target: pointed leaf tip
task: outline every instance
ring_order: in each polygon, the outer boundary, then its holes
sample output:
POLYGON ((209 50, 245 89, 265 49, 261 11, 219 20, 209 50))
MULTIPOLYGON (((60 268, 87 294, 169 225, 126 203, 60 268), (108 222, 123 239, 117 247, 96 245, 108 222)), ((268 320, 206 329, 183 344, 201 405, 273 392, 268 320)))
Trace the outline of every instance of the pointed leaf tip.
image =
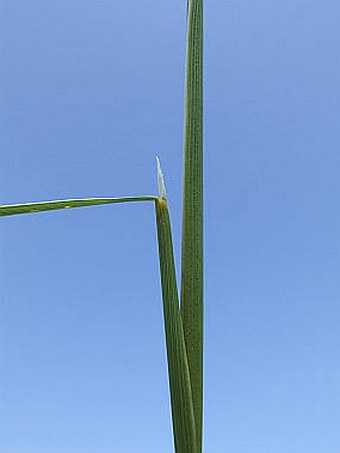
POLYGON ((157 169, 157 175, 158 185, 159 197, 166 200, 167 199, 163 173, 161 167, 159 158, 156 155, 157 169))

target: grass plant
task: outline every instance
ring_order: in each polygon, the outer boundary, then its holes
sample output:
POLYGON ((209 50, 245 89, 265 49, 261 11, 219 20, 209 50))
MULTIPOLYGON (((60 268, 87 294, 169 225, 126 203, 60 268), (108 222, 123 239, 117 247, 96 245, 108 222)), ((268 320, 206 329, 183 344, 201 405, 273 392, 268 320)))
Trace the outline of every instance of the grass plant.
POLYGON ((157 159, 159 195, 115 198, 89 198, 51 201, 0 206, 0 216, 9 216, 30 213, 40 213, 46 211, 131 202, 151 202, 155 203, 162 292, 169 381, 175 453, 202 453, 203 383, 203 0, 187 0, 187 36, 184 147, 184 170, 181 271, 181 284, 180 299, 177 284, 169 209, 161 167, 157 159))

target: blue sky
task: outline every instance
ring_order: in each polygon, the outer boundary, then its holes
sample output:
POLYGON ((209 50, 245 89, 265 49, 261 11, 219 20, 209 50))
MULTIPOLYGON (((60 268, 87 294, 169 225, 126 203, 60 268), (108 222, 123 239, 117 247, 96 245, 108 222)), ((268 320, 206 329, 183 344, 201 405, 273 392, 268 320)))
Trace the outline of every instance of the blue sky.
MULTIPOLYGON (((334 1, 206 0, 205 11, 205 212, 206 290, 205 451, 216 453, 337 453, 340 448, 340 395, 339 332, 340 302, 339 127, 340 103, 339 4, 334 1)), ((118 205, 1 219, 0 408, 0 451, 4 453, 130 453, 138 451, 171 453, 172 445, 154 215, 151 203, 132 205, 118 205)), ((156 193, 155 154, 161 157, 172 214, 177 262, 179 258, 181 211, 183 97, 186 1, 116 0, 2 0, 0 11, 1 72, 0 77, 0 172, 1 204, 72 197, 142 195, 156 193)))

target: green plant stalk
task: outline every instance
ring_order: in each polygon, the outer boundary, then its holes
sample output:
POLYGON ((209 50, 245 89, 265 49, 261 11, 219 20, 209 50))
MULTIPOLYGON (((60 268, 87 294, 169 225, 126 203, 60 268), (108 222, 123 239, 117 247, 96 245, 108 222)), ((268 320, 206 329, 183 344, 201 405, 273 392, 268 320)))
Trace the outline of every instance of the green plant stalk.
POLYGON ((154 196, 139 196, 137 197, 107 198, 90 198, 78 199, 60 200, 30 203, 7 205, 0 206, 0 216, 6 216, 22 214, 33 213, 56 210, 101 205, 118 203, 148 201, 154 201, 158 198, 154 196))
POLYGON ((181 297, 181 306, 179 302, 173 253, 170 219, 166 198, 150 196, 115 198, 94 198, 63 200, 0 206, 0 216, 4 216, 64 209, 126 202, 155 201, 160 263, 169 379, 175 447, 176 453, 201 453, 202 449, 203 368, 203 0, 188 0, 188 15, 185 114, 184 165, 182 252, 181 297))
POLYGON ((159 198, 155 203, 160 263, 164 319, 167 353, 168 369, 172 414, 175 449, 176 453, 197 453, 196 446, 196 441, 195 424, 191 388, 189 370, 186 353, 182 322, 179 306, 179 300, 176 279, 170 218, 166 199, 159 198))
POLYGON ((182 239, 181 282, 181 312, 191 381, 197 439, 197 452, 201 453, 202 449, 203 388, 203 0, 188 0, 186 75, 185 117, 184 162, 183 210, 182 239))

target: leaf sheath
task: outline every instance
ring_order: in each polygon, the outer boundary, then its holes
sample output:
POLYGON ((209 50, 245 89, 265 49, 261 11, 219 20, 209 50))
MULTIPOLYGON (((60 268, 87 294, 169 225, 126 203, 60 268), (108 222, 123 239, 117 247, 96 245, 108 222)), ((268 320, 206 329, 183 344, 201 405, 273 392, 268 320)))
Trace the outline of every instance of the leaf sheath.
POLYGON ((196 443, 195 426, 190 379, 184 339, 182 321, 179 306, 179 300, 176 280, 170 219, 169 212, 166 200, 160 199, 155 202, 161 276, 163 303, 163 310, 165 329, 171 402, 173 426, 175 449, 176 453, 196 453, 196 443))

